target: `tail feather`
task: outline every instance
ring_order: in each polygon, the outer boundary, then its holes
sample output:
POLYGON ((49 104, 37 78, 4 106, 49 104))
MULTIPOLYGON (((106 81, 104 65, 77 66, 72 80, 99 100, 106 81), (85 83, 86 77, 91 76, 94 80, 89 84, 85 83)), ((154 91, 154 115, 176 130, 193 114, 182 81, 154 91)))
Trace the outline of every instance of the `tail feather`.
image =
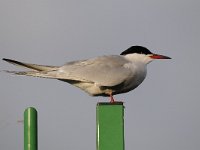
POLYGON ((10 71, 4 70, 5 72, 17 75, 28 76, 38 77, 43 78, 59 79, 63 79, 58 77, 57 78, 56 72, 52 71, 48 72, 49 71, 45 72, 47 71, 10 71))
POLYGON ((63 80, 73 80, 75 79, 71 79, 71 78, 64 75, 62 74, 64 73, 59 72, 59 67, 55 66, 48 66, 32 64, 21 62, 15 60, 3 58, 3 60, 12 64, 23 67, 31 69, 31 71, 12 71, 4 70, 4 72, 5 72, 17 75, 30 76, 36 77, 47 78, 63 80))
POLYGON ((38 71, 48 71, 55 70, 57 68, 59 67, 54 66, 50 66, 40 65, 32 64, 21 62, 15 60, 3 58, 3 60, 9 63, 23 67, 38 71))

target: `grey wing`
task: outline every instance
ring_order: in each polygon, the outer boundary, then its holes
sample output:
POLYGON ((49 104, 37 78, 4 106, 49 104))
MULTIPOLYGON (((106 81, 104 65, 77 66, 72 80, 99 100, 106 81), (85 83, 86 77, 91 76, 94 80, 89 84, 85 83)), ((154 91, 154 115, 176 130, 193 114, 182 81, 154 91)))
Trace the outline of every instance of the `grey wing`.
POLYGON ((62 74, 63 78, 67 79, 80 81, 87 82, 92 82, 98 85, 105 86, 113 86, 118 85, 122 83, 130 76, 131 76, 131 71, 125 68, 124 64, 129 62, 121 56, 114 55, 112 56, 103 56, 95 58, 82 61, 72 62, 68 63, 60 68, 59 71, 62 74))

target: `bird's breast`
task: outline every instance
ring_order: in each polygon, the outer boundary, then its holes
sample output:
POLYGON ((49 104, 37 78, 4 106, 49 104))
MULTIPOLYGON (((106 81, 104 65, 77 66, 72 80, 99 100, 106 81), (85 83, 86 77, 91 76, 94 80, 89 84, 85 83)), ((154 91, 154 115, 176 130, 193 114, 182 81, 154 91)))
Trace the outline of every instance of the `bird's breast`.
POLYGON ((132 63, 128 64, 126 64, 125 67, 131 71, 131 74, 124 83, 123 92, 127 92, 132 90, 139 86, 142 83, 146 76, 147 72, 146 65, 144 64, 136 63, 138 64, 132 63))

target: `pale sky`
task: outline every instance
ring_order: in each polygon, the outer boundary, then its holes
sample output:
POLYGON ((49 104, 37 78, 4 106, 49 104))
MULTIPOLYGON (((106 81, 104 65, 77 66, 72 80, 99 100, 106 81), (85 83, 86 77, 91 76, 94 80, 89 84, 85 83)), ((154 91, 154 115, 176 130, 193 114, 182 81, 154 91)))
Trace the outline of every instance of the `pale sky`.
MULTIPOLYGON (((158 53, 172 57, 172 59, 163 61, 158 60, 148 65, 147 79, 136 89, 128 93, 115 96, 117 100, 125 101, 125 146, 126 150, 130 150, 134 149, 141 150, 200 150, 200 108, 199 110, 200 102, 199 98, 200 86, 199 52, 200 34, 200 1, 196 0, 164 0, 105 0, 97 1, 87 0, 83 1, 71 0, 0 0, 0 54, 1 58, 10 58, 25 62, 49 65, 61 65, 69 61, 89 58, 102 55, 119 54, 132 45, 141 45, 147 47, 153 52, 158 53)), ((23 112, 27 107, 32 106, 38 110, 39 120, 39 149, 44 150, 58 149, 87 150, 96 149, 96 103, 102 101, 108 101, 108 98, 102 97, 91 97, 78 89, 66 83, 55 80, 29 77, 15 76, 0 72, 0 149, 5 150, 23 150, 23 124, 18 121, 23 119, 23 112)), ((21 69, 0 60, 0 70, 17 70, 21 69)))

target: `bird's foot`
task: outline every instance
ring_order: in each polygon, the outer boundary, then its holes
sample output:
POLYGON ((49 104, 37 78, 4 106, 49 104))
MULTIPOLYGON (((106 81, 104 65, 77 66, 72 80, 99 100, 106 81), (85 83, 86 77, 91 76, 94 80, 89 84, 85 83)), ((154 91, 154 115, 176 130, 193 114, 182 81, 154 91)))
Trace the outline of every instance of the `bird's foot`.
POLYGON ((110 95, 110 103, 114 104, 115 102, 115 104, 118 103, 124 103, 121 101, 116 101, 112 95, 110 95))
POLYGON ((115 103, 115 101, 112 95, 110 95, 110 103, 115 103))

